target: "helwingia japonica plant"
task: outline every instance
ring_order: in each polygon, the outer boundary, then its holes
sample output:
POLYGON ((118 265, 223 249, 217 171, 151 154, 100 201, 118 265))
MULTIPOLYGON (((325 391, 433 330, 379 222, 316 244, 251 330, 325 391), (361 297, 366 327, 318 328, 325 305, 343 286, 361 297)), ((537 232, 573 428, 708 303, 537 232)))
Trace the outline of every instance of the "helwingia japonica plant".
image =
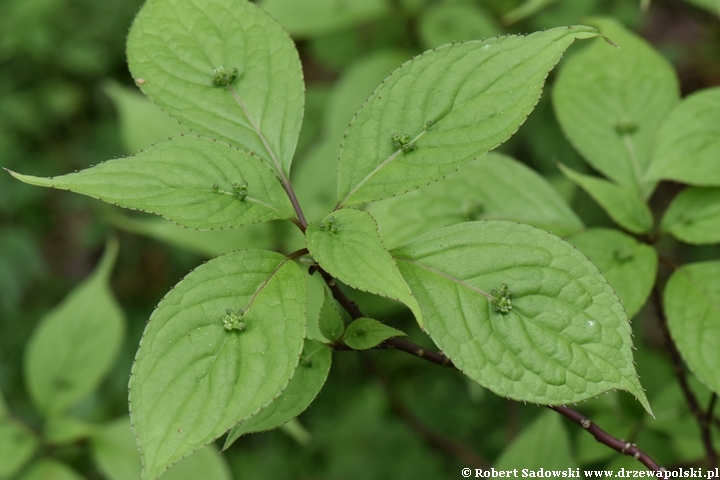
MULTIPOLYGON (((128 39, 128 62, 138 88, 191 132, 155 145, 133 157, 107 161, 89 169, 59 177, 42 178, 11 172, 18 179, 29 184, 73 191, 123 207, 154 213, 193 230, 231 229, 278 219, 293 223, 303 234, 307 245, 288 255, 236 245, 238 250, 212 259, 186 276, 161 301, 149 320, 137 353, 130 382, 131 419, 142 458, 143 479, 156 479, 170 466, 230 431, 226 447, 243 434, 277 428, 301 413, 313 401, 331 370, 332 350, 369 349, 403 337, 405 333, 344 303, 340 285, 401 302, 454 366, 483 387, 513 400, 556 406, 582 401, 612 389, 629 391, 648 412, 652 411, 634 369, 628 309, 635 313, 649 295, 645 285, 614 289, 582 251, 597 244, 595 238, 575 238, 579 250, 556 235, 582 235, 583 223, 541 178, 510 158, 489 152, 513 136, 536 106, 549 73, 575 41, 593 39, 593 45, 570 60, 559 78, 555 101, 561 123, 588 161, 611 180, 588 177, 565 168, 568 177, 588 191, 628 231, 646 234, 653 224, 645 202, 660 178, 682 179, 672 166, 672 152, 653 153, 651 139, 666 114, 677 122, 706 104, 689 100, 669 114, 678 99, 660 98, 651 108, 663 108, 648 127, 631 117, 608 121, 608 141, 599 136, 589 143, 587 129, 607 126, 581 120, 572 108, 583 89, 573 83, 577 71, 591 76, 596 67, 584 60, 594 49, 609 57, 618 54, 594 26, 566 26, 526 35, 513 35, 443 45, 407 61, 386 78, 356 114, 339 142, 336 206, 317 218, 306 218, 291 181, 291 170, 303 116, 305 87, 298 52, 285 30, 257 5, 244 0, 148 0, 133 23, 128 39), (319 318, 307 315, 308 280, 321 274, 328 287, 319 318), (543 207, 533 212, 520 199, 536 186, 543 207), (354 319, 346 328, 329 291, 354 319), (403 201, 422 213, 419 224, 403 212, 403 201), (316 324, 323 338, 310 338, 308 324, 316 324)), ((694 198, 678 199, 674 212, 662 223, 667 231, 696 238, 681 216, 694 198)), ((679 270, 671 289, 685 290, 694 277, 710 275, 713 267, 679 270)), ((633 239, 620 238, 619 264, 645 253, 633 239)), ((622 44, 623 33, 599 22, 602 32, 622 44)), ((714 376, 699 364, 698 377, 714 383, 714 376)))

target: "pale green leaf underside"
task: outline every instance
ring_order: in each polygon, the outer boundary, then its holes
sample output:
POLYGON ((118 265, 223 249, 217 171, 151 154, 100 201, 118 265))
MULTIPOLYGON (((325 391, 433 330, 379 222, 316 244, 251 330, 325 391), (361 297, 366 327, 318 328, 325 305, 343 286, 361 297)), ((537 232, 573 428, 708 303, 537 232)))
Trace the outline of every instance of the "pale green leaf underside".
POLYGON ((421 44, 425 49, 431 49, 455 41, 483 39, 500 35, 502 31, 490 15, 478 5, 465 3, 439 3, 424 9, 420 17, 418 27, 421 44))
POLYGON ((499 153, 491 152, 463 167, 442 180, 407 194, 367 205, 367 210, 377 219, 383 243, 390 248, 403 244, 422 234, 441 227, 469 220, 492 219, 510 220, 533 225, 562 237, 578 232, 584 228, 583 224, 561 196, 544 178, 520 162, 499 153))
POLYGON ((40 444, 39 440, 31 430, 20 422, 4 414, 0 414, 0 479, 12 478, 33 455, 40 444))
POLYGON ((127 48, 130 71, 143 92, 164 110, 195 132, 256 153, 281 174, 287 176, 295 149, 303 116, 304 90, 300 61, 293 42, 279 24, 259 8, 246 0, 206 0, 199 3, 182 0, 148 0, 137 16, 130 31, 127 48), (227 86, 215 86, 212 80, 217 68, 237 69, 238 77, 227 86))
POLYGON ((541 469, 560 471, 576 467, 576 462, 572 453, 570 438, 562 422, 561 417, 554 412, 544 411, 526 428, 513 441, 503 452, 494 465, 497 470, 528 469, 535 471, 541 469))
POLYGON ((117 111, 120 124, 120 133, 125 151, 130 154, 134 154, 151 145, 182 134, 189 134, 190 131, 160 109, 154 104, 136 88, 125 87, 113 81, 108 81, 103 86, 103 90, 111 99, 117 111))
POLYGON ((594 265, 569 244, 544 231, 525 225, 501 221, 480 221, 454 225, 423 236, 408 244, 391 251, 422 309, 427 333, 462 372, 499 395, 540 404, 562 404, 576 402, 599 394, 610 389, 624 389, 636 396, 646 409, 650 408, 636 375, 632 360, 630 324, 615 293, 594 265), (488 297, 503 284, 512 292, 512 309, 506 313, 498 312, 488 297))
POLYGON ((56 307, 41 320, 28 344, 24 361, 26 383, 31 397, 36 407, 47 416, 59 414, 71 407, 95 390, 104 376, 112 366, 123 342, 125 323, 123 312, 113 296, 109 286, 109 279, 118 251, 117 241, 110 241, 100 263, 91 276, 76 288, 56 307))
POLYGON ((345 328, 344 323, 338 311, 335 306, 332 298, 327 289, 324 287, 324 300, 319 315, 319 319, 318 323, 320 332, 328 341, 333 342, 343 335, 345 328))
POLYGON ((214 259, 197 268, 171 290, 160 303, 148 323, 136 357, 130 384, 130 403, 133 425, 144 462, 143 479, 154 479, 169 466, 218 437, 238 422, 253 415, 279 395, 287 385, 298 362, 305 333, 305 280, 298 266, 279 254, 260 250, 243 250, 214 259), (228 308, 236 317, 239 310, 244 311, 244 330, 225 328, 225 321, 230 319, 228 308))
POLYGON ((585 231, 569 237, 567 241, 578 248, 602 273, 616 292, 624 307, 629 318, 634 317, 645 303, 655 282, 658 261, 655 249, 648 245, 640 243, 633 238, 617 230, 596 228, 585 231))
POLYGON ((634 188, 616 184, 604 179, 578 173, 559 163, 560 169, 564 175, 578 185, 590 195, 617 224, 631 232, 639 234, 648 232, 652 228, 653 222, 652 213, 647 205, 634 188))
POLYGON ((72 191, 123 207, 157 214, 186 227, 200 229, 229 228, 266 221, 294 217, 294 210, 282 186, 272 171, 258 158, 229 145, 193 135, 162 142, 135 156, 106 162, 82 171, 61 176, 48 178, 33 177, 10 172, 18 179, 29 184, 72 191), (248 185, 242 190, 243 181, 248 185))
POLYGON ((23 474, 18 480, 83 480, 83 477, 81 476, 65 464, 61 462, 47 458, 43 458, 35 463, 27 470, 23 474))
POLYGON ((661 224, 662 230, 671 234, 681 241, 692 244, 705 244, 720 243, 720 188, 704 187, 691 187, 682 191, 672 202, 663 217, 661 224))
POLYGON ((44 426, 44 438, 46 442, 52 445, 66 445, 71 444, 88 437, 97 431, 98 426, 79 419, 71 415, 61 415, 63 416, 52 417, 47 420, 44 426))
POLYGON ((239 438, 246 434, 271 430, 285 424, 305 411, 315 398, 326 381, 331 365, 332 353, 329 347, 319 342, 311 340, 305 340, 305 344, 301 358, 296 370, 290 382, 281 395, 270 404, 255 415, 233 427, 228 434, 223 449, 226 449, 239 438))
POLYGON ((406 336, 403 331, 390 327, 376 320, 369 318, 358 318, 348 325, 343 338, 343 342, 349 347, 358 350, 363 350, 373 348, 385 340, 393 337, 406 336))
POLYGON ((223 456, 219 452, 216 446, 211 444, 195 452, 170 468, 167 472, 162 475, 162 480, 194 480, 198 479, 209 480, 234 480, 234 477, 223 456))
POLYGON ((259 5, 281 24, 292 35, 299 38, 317 36, 346 28, 367 21, 377 18, 387 13, 389 9, 387 0, 343 0, 339 2, 335 0, 262 0, 259 5))
POLYGON ((612 19, 596 19, 591 23, 620 48, 614 48, 602 41, 596 41, 567 61, 559 73, 552 97, 558 120, 565 134, 574 146, 593 167, 617 183, 635 190, 643 198, 650 197, 656 182, 647 174, 658 129, 665 118, 679 100, 679 85, 672 66, 643 40, 612 19))
POLYGON ((503 14, 502 19, 506 25, 510 25, 519 21, 532 17, 548 6, 556 2, 558 0, 526 0, 511 10, 503 14))
POLYGON ((151 216, 145 218, 127 215, 113 215, 109 217, 113 225, 128 232, 146 236, 167 244, 175 246, 202 256, 210 258, 244 248, 267 248, 276 243, 277 226, 270 222, 245 226, 241 228, 207 231, 189 229, 162 218, 151 216))
POLYGON ((343 141, 338 168, 338 191, 339 205, 350 205, 374 201, 400 194, 440 178, 485 153, 508 139, 526 119, 539 98, 546 76, 574 40, 598 36, 596 30, 589 27, 577 26, 559 28, 524 36, 508 36, 444 46, 428 52, 404 64, 384 81, 354 118, 343 141), (416 149, 405 153, 393 146, 392 136, 396 133, 408 135, 416 149))
POLYGON ((333 146, 333 172, 337 158, 338 140, 346 130, 354 115, 360 108, 378 85, 393 71, 409 58, 409 54, 395 50, 384 50, 366 56, 356 61, 344 71, 338 80, 334 83, 325 108, 324 121, 325 138, 330 139, 333 146))
POLYGON ((411 309, 421 327, 423 323, 419 307, 393 259, 383 246, 378 233, 376 222, 369 213, 352 209, 342 209, 333 212, 316 225, 310 225, 306 232, 308 249, 320 266, 337 279, 354 288, 400 301, 411 309))
POLYGON ((684 99, 670 114, 660 128, 657 139, 653 161, 649 175, 659 179, 670 179, 695 185, 720 186, 720 112, 720 87, 698 91, 684 99))
POLYGON ((664 300, 669 329, 674 342, 691 371, 709 388, 716 393, 720 393, 720 371, 717 367, 720 363, 720 261, 711 261, 686 265, 675 271, 668 281, 664 294, 664 300))
MULTIPOLYGON (((91 450, 95 464, 107 480, 137 480, 141 474, 141 460, 128 418, 122 418, 104 426, 90 441, 91 450)), ((232 476, 222 456, 218 454, 217 448, 213 445, 203 448, 171 467, 161 478, 165 480, 196 480, 201 478, 205 480, 231 480, 232 476)))

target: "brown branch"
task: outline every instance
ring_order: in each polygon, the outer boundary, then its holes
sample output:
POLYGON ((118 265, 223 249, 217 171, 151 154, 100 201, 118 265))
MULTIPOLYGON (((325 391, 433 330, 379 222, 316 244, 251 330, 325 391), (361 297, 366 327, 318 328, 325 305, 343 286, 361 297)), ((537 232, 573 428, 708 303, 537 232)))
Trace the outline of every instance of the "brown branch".
POLYGON ((669 258, 664 256, 665 255, 658 255, 658 259, 660 263, 668 267, 674 271, 680 268, 680 265, 679 265, 675 262, 669 258))
MULTIPOLYGON (((582 414, 568 407, 562 406, 550 406, 550 408, 576 423, 593 435, 597 441, 619 452, 633 457, 654 471, 664 470, 656 461, 635 445, 612 436, 582 414)), ((421 347, 407 340, 398 338, 391 338, 378 345, 374 349, 395 349, 400 350, 432 363, 445 367, 457 368, 448 357, 441 352, 435 352, 421 347)), ((318 266, 311 266, 310 271, 311 275, 315 270, 320 273, 330 289, 333 296, 350 315, 354 319, 364 317, 358 305, 346 296, 332 276, 318 266)), ((354 350, 341 343, 332 343, 331 347, 338 350, 354 350)))
POLYGON ((649 455, 634 444, 614 437, 602 429, 589 419, 580 413, 570 408, 563 406, 549 406, 549 408, 559 413, 579 425, 590 433, 599 442, 625 455, 631 456, 642 463, 653 471, 663 471, 664 469, 653 459, 649 455))
POLYGON ((387 377, 380 372, 371 360, 367 359, 366 365, 370 371, 379 381, 385 392, 393 412, 422 440, 430 446, 460 460, 463 464, 473 468, 484 469, 490 469, 490 463, 484 458, 460 442, 437 432, 428 427, 412 414, 395 390, 387 377))
POLYGON ((443 353, 423 348, 405 339, 395 337, 384 341, 376 348, 396 349, 402 351, 444 367, 456 368, 450 359, 443 353))
POLYGON ((716 403, 718 398, 717 394, 713 392, 711 396, 707 410, 705 415, 706 421, 706 422, 710 423, 712 422, 714 418, 714 414, 713 414, 716 403))
POLYGON ((334 277, 319 266, 311 266, 309 272, 311 275, 314 271, 318 271, 330 289, 333 296, 338 302, 350 315, 352 319, 364 317, 357 304, 346 296, 338 284, 334 277))
MULTIPOLYGON (((394 349, 399 350, 429 361, 446 367, 455 368, 451 360, 441 352, 437 352, 423 348, 407 340, 395 337, 384 341, 375 347, 377 349, 394 349)), ((313 266, 311 272, 318 271, 321 275, 330 289, 333 296, 338 302, 350 315, 354 319, 360 318, 365 316, 356 303, 348 298, 337 283, 337 281, 327 272, 318 266, 313 266)), ((333 344, 333 348, 341 350, 353 350, 343 344, 333 344)))
POLYGON ((706 461, 709 468, 715 468, 717 464, 717 454, 713 446, 711 430, 711 422, 708 415, 702 410, 696 397, 689 385, 685 372, 681 355, 671 337, 663 307, 662 294, 659 285, 657 284, 653 287, 652 298, 656 313, 657 320, 662 333, 666 349, 669 355, 676 376, 684 395, 689 408, 696 420, 700 428, 702 441, 706 452, 706 461))

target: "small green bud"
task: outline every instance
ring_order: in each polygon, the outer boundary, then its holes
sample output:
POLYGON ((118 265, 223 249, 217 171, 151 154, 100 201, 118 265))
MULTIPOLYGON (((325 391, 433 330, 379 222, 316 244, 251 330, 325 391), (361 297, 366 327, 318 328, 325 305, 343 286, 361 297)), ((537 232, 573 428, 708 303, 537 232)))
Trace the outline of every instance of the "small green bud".
POLYGON ((234 313, 231 309, 227 309, 225 314, 222 318, 223 327, 228 331, 237 330, 241 332, 245 330, 247 326, 243 320, 245 312, 241 309, 234 313))
POLYGON ((512 293, 509 289, 508 284, 502 283, 499 291, 496 289, 492 289, 490 293, 491 293, 492 299, 489 300, 493 306, 494 311, 498 313, 507 314, 512 308, 512 304, 511 299, 512 293))
POLYGON ((618 135, 630 135, 634 133, 638 130, 638 125, 632 122, 620 122, 614 126, 615 130, 618 135))
POLYGON ((218 86, 226 86, 231 84, 239 75, 238 69, 234 67, 228 70, 221 66, 215 69, 213 73, 213 85, 218 86))
POLYGON ((416 148, 415 144, 414 143, 410 143, 402 146, 402 148, 403 152, 407 153, 415 150, 416 148))
POLYGON ((613 253, 614 253, 615 260, 619 262, 619 263, 623 263, 633 259, 634 257, 634 252, 631 250, 626 250, 622 251, 619 249, 615 249, 613 253))

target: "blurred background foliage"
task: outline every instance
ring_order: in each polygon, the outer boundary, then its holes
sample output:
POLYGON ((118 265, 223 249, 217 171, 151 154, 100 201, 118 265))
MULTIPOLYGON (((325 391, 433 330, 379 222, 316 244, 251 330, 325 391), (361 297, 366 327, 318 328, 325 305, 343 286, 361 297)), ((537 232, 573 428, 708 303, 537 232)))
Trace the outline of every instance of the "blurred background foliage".
MULTIPOLYGON (((57 478, 77 478, 56 465, 59 460, 87 479, 124 478, 102 452, 132 451, 127 423, 127 380, 141 333, 154 305, 182 276, 205 259, 238 248, 266 248, 290 252, 303 243, 297 230, 279 222, 223 232, 188 232, 167 221, 109 208, 88 198, 24 185, 5 174, 0 175, 0 390, 19 432, 34 448, 26 449, 36 460, 18 474, 23 478, 44 478, 44 471, 61 472, 57 478), (99 384, 70 410, 71 425, 54 426, 34 405, 28 390, 26 349, 38 324, 97 266, 108 237, 119 238, 119 256, 110 283, 126 319, 125 338, 99 384)), ((600 466, 638 468, 573 426, 544 410, 500 399, 461 376, 399 353, 383 351, 358 354, 337 351, 329 381, 311 408, 291 428, 243 437, 228 450, 216 470, 201 469, 204 478, 271 479, 363 479, 458 478, 460 468, 482 466, 483 459, 512 469, 533 458, 532 467, 559 457, 558 468, 600 466)), ((414 55, 445 43, 580 23, 584 17, 601 15, 613 17, 652 43, 677 68, 683 95, 720 83, 720 3, 715 0, 656 0, 649 2, 626 0, 265 0, 259 3, 287 28, 299 46, 307 85, 306 114, 292 175, 310 222, 325 214, 334 203, 334 165, 341 137, 354 113, 385 76, 414 55)), ((90 166, 105 159, 131 154, 151 143, 182 132, 183 128, 146 101, 132 84, 124 58, 124 36, 142 0, 3 0, 0 4, 0 165, 23 173, 50 176, 90 166)), ((627 395, 613 393, 583 404, 580 408, 617 437, 630 438, 668 466, 691 462, 703 456, 697 428, 690 420, 652 320, 653 310, 644 308, 634 320, 637 368, 660 421, 650 421, 627 395)), ((558 160, 581 172, 590 170, 561 134, 549 102, 554 73, 545 96, 518 134, 500 149, 547 177, 588 227, 612 227, 612 222, 593 201, 557 172, 558 160)), ((368 313, 409 331, 414 341, 431 346, 399 306, 358 293, 356 298, 368 313)), ((718 258, 718 246, 688 247, 666 238, 658 247, 677 262, 718 258)), ((678 186, 664 183, 651 201, 658 209, 665 208, 678 186)), ((189 467, 176 478, 202 478, 189 467)), ((15 447, 0 444, 0 456, 15 447)), ((710 394, 698 385, 703 402, 710 394)))

